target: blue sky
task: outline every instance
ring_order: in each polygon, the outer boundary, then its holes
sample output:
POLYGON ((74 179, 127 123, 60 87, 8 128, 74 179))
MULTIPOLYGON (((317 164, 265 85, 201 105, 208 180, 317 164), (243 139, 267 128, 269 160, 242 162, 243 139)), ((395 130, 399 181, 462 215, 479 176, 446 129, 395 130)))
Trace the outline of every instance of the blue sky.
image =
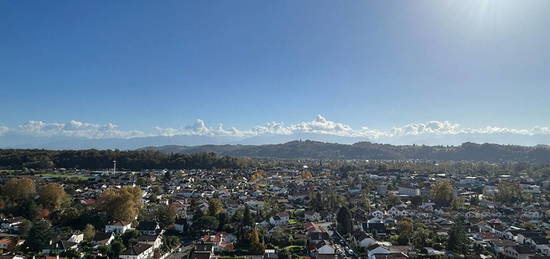
POLYGON ((489 126, 523 129, 550 125, 550 25, 550 2, 545 0, 377 1, 282 0, 274 1, 242 0, 198 1, 23 1, 0 1, 0 126, 13 129, 31 120, 49 123, 67 123, 72 120, 100 125, 115 124, 121 129, 149 132, 155 128, 183 128, 200 119, 214 126, 221 122, 226 127, 248 129, 274 121, 291 125, 314 120, 319 113, 329 120, 357 128, 365 127, 381 129, 431 121, 449 121, 471 129, 489 126))

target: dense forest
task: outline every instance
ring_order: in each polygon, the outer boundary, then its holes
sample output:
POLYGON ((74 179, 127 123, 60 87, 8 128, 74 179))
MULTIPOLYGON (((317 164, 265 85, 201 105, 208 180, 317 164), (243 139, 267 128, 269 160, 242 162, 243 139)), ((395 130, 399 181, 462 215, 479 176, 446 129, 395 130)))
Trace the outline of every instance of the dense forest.
POLYGON ((226 155, 222 157, 212 153, 178 154, 168 154, 155 151, 129 151, 107 150, 80 150, 76 151, 70 150, 59 151, 32 149, 0 149, 0 168, 7 169, 36 168, 65 168, 100 169, 111 168, 113 165, 113 160, 117 160, 117 167, 130 170, 149 169, 183 169, 200 168, 204 169, 219 168, 240 168, 245 166, 249 161, 245 159, 227 157, 226 155))
POLYGON ((472 161, 550 163, 550 148, 546 146, 531 147, 510 145, 486 144, 465 143, 459 146, 440 146, 406 145, 401 146, 366 142, 359 142, 351 145, 310 141, 293 141, 284 144, 262 145, 209 145, 188 147, 184 146, 174 146, 152 147, 144 149, 159 151, 166 153, 184 153, 211 152, 221 155, 236 157, 271 158, 282 159, 346 159, 369 160, 407 160, 411 159, 441 161, 472 161))

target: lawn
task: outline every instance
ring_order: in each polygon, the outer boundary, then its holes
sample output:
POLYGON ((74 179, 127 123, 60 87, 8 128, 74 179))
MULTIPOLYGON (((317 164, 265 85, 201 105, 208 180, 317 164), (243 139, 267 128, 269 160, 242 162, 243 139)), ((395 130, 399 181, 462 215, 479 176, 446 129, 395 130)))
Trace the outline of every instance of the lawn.
POLYGON ((281 249, 284 250, 289 250, 295 248, 293 249, 299 248, 297 249, 302 249, 305 247, 294 245, 289 245, 291 246, 287 246, 281 249))
POLYGON ((13 173, 19 171, 17 170, 5 169, 1 169, 3 170, 0 170, 0 173, 13 173))
POLYGON ((42 173, 40 174, 36 175, 40 177, 51 178, 62 178, 66 179, 71 178, 71 179, 75 178, 79 180, 87 180, 90 178, 85 176, 75 174, 61 173, 42 173))

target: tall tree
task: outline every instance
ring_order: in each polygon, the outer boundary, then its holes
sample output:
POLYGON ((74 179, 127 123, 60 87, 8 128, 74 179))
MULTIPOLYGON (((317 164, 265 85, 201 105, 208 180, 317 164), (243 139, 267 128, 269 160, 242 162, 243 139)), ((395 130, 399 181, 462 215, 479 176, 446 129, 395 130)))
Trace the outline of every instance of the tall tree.
POLYGON ((118 258, 118 257, 123 250, 124 252, 125 247, 123 243, 121 241, 115 240, 111 243, 111 245, 110 249, 112 256, 112 258, 118 258))
POLYGON ((451 228, 449 232, 449 236, 447 244, 447 248, 452 251, 458 253, 466 254, 467 250, 467 247, 468 239, 465 232, 464 228, 464 224, 462 220, 460 219, 459 218, 451 228))
POLYGON ((218 199, 214 198, 209 200, 209 204, 208 211, 210 216, 217 216, 221 213, 223 212, 223 205, 221 201, 218 199))
POLYGON ((175 223, 175 221, 177 216, 177 212, 174 206, 164 205, 160 206, 157 210, 158 216, 158 221, 165 225, 169 225, 175 223))
POLYGON ((250 239, 249 247, 249 251, 251 254, 258 255, 263 255, 265 250, 265 247, 260 241, 258 233, 255 228, 249 234, 249 241, 250 239))
POLYGON ((499 202, 508 204, 512 204, 522 199, 522 189, 519 183, 506 181, 502 181, 504 182, 500 182, 497 186, 498 192, 495 196, 496 201, 499 202))
POLYGON ((352 232, 353 228, 352 220, 351 218, 351 214, 348 208, 346 207, 341 207, 337 213, 337 227, 338 231, 342 234, 347 234, 352 232))
POLYGON ((20 202, 24 200, 28 200, 33 198, 36 192, 36 187, 34 182, 32 179, 24 177, 25 178, 13 178, 7 181, 4 185, 2 189, 2 193, 6 199, 11 202, 16 203, 20 202))
POLYGON ((219 222, 217 218, 212 216, 203 216, 196 220, 195 220, 191 226, 192 229, 196 231, 203 230, 215 230, 219 227, 219 222))
POLYGON ((432 185, 432 197, 433 201, 439 205, 445 206, 449 206, 453 198, 453 187, 450 179, 443 179, 438 181, 432 185))
POLYGON ((51 230, 51 226, 46 220, 42 220, 35 223, 30 230, 28 237, 25 244, 33 251, 40 251, 45 248, 49 245, 50 241, 53 237, 53 231, 51 230))
POLYGON ((224 228, 226 223, 227 223, 227 217, 226 213, 220 213, 218 216, 219 225, 218 227, 218 231, 223 231, 224 228))
POLYGON ((83 230, 84 240, 88 242, 92 241, 95 235, 95 229, 93 225, 89 224, 87 224, 83 230))
POLYGON ((406 245, 409 241, 413 232, 413 225, 412 221, 408 218, 404 218, 400 220, 399 220, 397 224, 397 229, 399 234, 399 238, 400 244, 406 245))
POLYGON ((134 187, 126 186, 119 189, 109 189, 103 192, 99 199, 97 205, 98 209, 104 212, 108 215, 109 219, 113 221, 124 221, 126 222, 134 220, 137 216, 142 205, 142 193, 139 187, 134 187))
POLYGON ((249 210, 248 206, 245 206, 245 208, 242 219, 242 225, 245 226, 251 226, 253 222, 253 221, 252 217, 250 213, 250 208, 249 210))
POLYGON ((68 199, 68 195, 66 193, 64 189, 60 184, 54 183, 50 183, 42 187, 39 192, 39 201, 42 206, 52 211, 58 210, 64 202, 68 199))

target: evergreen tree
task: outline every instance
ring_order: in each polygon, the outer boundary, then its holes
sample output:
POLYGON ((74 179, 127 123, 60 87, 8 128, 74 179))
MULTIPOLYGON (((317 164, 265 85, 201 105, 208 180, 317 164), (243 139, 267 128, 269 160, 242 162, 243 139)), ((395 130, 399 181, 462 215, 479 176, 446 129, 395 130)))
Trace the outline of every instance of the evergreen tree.
POLYGON ((254 229, 250 232, 249 237, 250 242, 249 247, 249 251, 251 254, 258 255, 263 255, 264 253, 265 248, 263 244, 260 241, 259 236, 256 230, 254 229))
POLYGON ((218 215, 219 226, 218 227, 218 231, 223 231, 224 228, 226 223, 227 223, 227 217, 226 213, 222 213, 218 215))
POLYGON ((353 228, 352 220, 351 218, 351 214, 348 208, 346 207, 341 207, 338 212, 337 215, 337 230, 342 234, 347 234, 352 232, 353 228))
POLYGON ((460 219, 455 222, 455 223, 452 227, 449 232, 449 236, 447 244, 447 248, 453 252, 465 254, 467 251, 467 246, 468 240, 465 232, 464 227, 463 221, 460 219))
POLYGON ((250 213, 250 209, 247 207, 246 206, 243 214, 242 223, 243 226, 252 226, 253 220, 250 213))
POLYGON ((48 247, 51 239, 53 238, 53 231, 51 230, 51 226, 46 220, 42 220, 35 223, 30 230, 28 237, 26 241, 26 245, 33 251, 40 251, 44 248, 48 247))

